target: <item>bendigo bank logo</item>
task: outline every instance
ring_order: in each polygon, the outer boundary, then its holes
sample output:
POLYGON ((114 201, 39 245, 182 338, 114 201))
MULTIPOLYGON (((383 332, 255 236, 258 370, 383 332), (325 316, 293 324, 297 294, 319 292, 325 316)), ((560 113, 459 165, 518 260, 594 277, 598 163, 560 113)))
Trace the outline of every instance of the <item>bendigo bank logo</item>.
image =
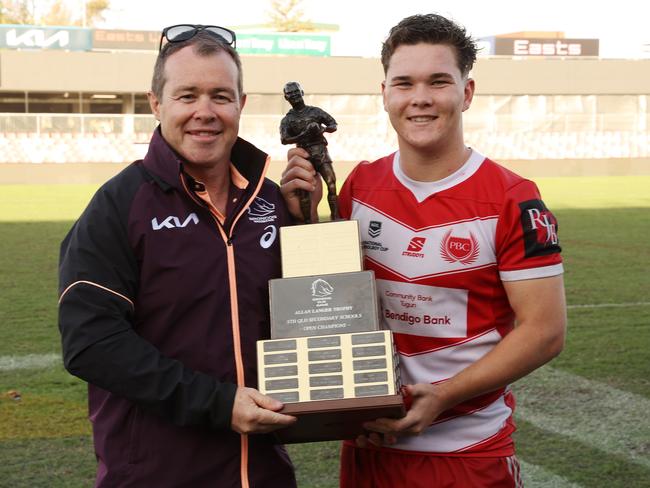
POLYGON ((421 253, 427 238, 416 236, 411 239, 406 250, 402 252, 402 255, 411 257, 424 258, 424 253, 421 253))
POLYGON ((469 238, 452 236, 453 229, 449 229, 443 237, 440 247, 440 253, 443 259, 451 263, 458 262, 466 265, 475 262, 479 255, 479 246, 478 241, 474 235, 470 231, 469 238))
POLYGON ((557 233, 558 226, 557 221, 554 216, 545 206, 541 200, 536 199, 523 202, 519 204, 521 212, 521 223, 524 236, 525 256, 530 257, 546 255, 560 252, 561 250, 557 233))

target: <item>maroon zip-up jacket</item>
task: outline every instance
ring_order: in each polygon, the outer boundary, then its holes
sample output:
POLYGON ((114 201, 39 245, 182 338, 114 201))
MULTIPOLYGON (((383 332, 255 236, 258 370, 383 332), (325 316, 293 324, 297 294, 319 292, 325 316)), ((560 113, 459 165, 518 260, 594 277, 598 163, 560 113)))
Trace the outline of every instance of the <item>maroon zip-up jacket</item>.
POLYGON ((145 160, 135 162, 101 187, 61 245, 59 319, 65 368, 89 383, 89 411, 98 463, 96 487, 295 487, 293 468, 283 447, 274 443, 272 435, 240 435, 229 429, 236 384, 257 387, 255 341, 269 337, 268 280, 280 276, 279 227, 291 223, 278 186, 264 177, 268 156, 240 138, 231 152, 232 163, 249 184, 234 204, 230 204, 226 220, 222 226, 192 189, 196 183, 183 172, 181 159, 155 130, 145 160))

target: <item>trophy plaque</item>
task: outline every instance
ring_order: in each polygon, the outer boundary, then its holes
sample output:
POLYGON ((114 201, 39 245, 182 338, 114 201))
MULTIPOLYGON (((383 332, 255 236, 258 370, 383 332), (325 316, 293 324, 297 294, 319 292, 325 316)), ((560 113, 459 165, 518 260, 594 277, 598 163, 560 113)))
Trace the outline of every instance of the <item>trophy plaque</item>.
POLYGON ((390 330, 380 330, 377 297, 373 271, 361 271, 361 256, 358 223, 354 221, 338 221, 281 228, 280 239, 282 254, 283 278, 270 280, 271 339, 257 342, 259 391, 285 403, 282 413, 296 416, 299 420, 289 427, 275 432, 282 443, 306 442, 353 438, 363 432, 362 423, 382 417, 402 417, 405 411, 400 386, 398 359, 390 330))
POLYGON ((312 276, 275 279, 269 282, 271 310, 271 337, 277 339, 290 337, 370 331, 379 329, 379 323, 374 274, 371 270, 351 273, 325 274, 312 276))
POLYGON ((382 417, 402 415, 404 409, 400 392, 399 369, 391 331, 379 331, 260 341, 262 346, 258 348, 258 364, 263 365, 259 371, 260 391, 285 403, 282 413, 298 416, 298 423, 276 433, 284 443, 352 438, 361 433, 361 422, 382 417))

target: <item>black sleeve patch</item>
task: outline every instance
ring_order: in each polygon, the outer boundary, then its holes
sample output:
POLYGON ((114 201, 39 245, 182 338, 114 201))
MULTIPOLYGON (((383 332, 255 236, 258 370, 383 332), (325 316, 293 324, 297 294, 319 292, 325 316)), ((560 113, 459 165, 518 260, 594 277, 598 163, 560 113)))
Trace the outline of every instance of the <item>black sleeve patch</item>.
POLYGON ((524 237, 525 257, 531 257, 547 255, 561 252, 558 237, 558 224, 556 219, 540 199, 534 199, 519 203, 521 214, 520 218, 524 237))

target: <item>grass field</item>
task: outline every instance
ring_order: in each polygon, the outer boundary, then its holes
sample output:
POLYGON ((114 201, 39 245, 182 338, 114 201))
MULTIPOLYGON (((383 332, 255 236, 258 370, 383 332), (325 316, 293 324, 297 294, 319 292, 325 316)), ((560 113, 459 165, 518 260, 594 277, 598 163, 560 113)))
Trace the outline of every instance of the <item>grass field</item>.
MULTIPOLYGON (((565 278, 569 308, 569 328, 566 348, 559 358, 513 386, 518 399, 516 441, 527 487, 615 487, 650 487, 650 211, 650 177, 636 177, 539 179, 544 199, 559 219, 566 273, 565 278)), ((0 186, 0 487, 91 487, 95 465, 87 418, 85 384, 66 373, 62 367, 56 317, 58 244, 97 186, 90 185, 0 186), (12 398, 11 389, 20 392, 20 400, 12 398)), ((337 487, 338 443, 316 443, 290 447, 301 487, 337 487)))

